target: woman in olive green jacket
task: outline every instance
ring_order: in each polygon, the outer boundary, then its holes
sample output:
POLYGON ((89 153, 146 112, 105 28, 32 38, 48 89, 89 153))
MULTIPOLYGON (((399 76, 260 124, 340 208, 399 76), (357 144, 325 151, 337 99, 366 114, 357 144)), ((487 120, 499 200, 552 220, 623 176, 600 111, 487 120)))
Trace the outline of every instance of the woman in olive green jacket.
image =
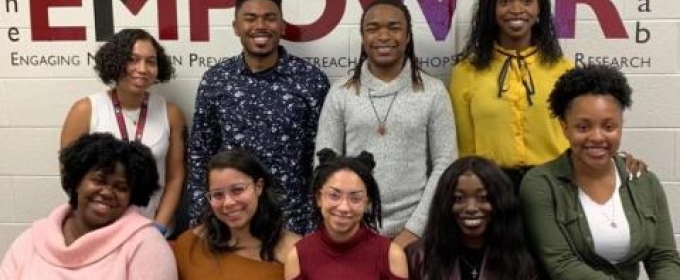
POLYGON ((520 190, 523 214, 530 242, 551 278, 555 280, 617 279, 628 280, 639 279, 639 263, 642 261, 651 280, 680 279, 680 259, 677 252, 666 198, 661 184, 653 173, 647 172, 630 182, 623 159, 617 155, 622 133, 623 110, 631 105, 631 90, 622 73, 612 68, 601 66, 586 66, 569 71, 559 79, 549 99, 551 110, 560 122, 571 148, 558 158, 530 171, 523 180, 520 190))

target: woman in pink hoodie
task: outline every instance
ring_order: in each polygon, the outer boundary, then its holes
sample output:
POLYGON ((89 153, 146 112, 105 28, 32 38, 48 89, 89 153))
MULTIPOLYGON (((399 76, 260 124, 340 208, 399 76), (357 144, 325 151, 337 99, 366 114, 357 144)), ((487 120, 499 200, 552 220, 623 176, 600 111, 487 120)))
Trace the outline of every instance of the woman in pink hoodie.
POLYGON ((61 177, 62 187, 69 197, 68 203, 58 207, 46 218, 34 222, 32 226, 17 238, 7 252, 0 268, 0 279, 77 279, 118 280, 122 279, 169 280, 177 279, 175 263, 171 249, 161 235, 153 226, 152 221, 138 214, 137 206, 146 206, 152 194, 159 189, 157 168, 150 150, 138 142, 125 142, 115 139, 112 135, 95 133, 83 136, 60 151, 61 177))

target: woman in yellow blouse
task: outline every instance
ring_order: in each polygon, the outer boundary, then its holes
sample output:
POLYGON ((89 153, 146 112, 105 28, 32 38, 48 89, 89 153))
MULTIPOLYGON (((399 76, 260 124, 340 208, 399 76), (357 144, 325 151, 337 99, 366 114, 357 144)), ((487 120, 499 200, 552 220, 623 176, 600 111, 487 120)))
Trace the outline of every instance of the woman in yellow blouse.
POLYGON ((534 165, 540 164, 556 157, 569 146, 562 134, 557 120, 551 116, 547 104, 547 98, 559 76, 573 66, 564 57, 556 37, 551 12, 550 0, 494 0, 490 1, 478 1, 467 43, 460 55, 460 61, 454 68, 449 88, 454 108, 460 157, 475 154, 492 159, 503 168, 517 187, 524 172, 534 165))

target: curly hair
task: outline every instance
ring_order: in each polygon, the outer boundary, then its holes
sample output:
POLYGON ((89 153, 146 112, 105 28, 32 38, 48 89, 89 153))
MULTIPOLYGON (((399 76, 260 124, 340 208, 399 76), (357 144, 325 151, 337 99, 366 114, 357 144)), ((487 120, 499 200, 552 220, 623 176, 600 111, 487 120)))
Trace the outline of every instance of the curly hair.
MULTIPOLYGON (((468 35, 467 41, 463 49, 457 56, 457 61, 461 61, 464 59, 470 59, 471 64, 478 70, 486 69, 490 64, 494 50, 494 42, 498 39, 499 33, 499 28, 496 18, 496 12, 497 0, 478 0, 475 6, 475 10, 468 35)), ((540 62, 546 64, 551 64, 556 62, 564 55, 557 39, 551 11, 551 0, 537 0, 539 8, 538 21, 531 27, 532 44, 536 45, 539 51, 540 62)))
MULTIPOLYGON (((341 170, 348 170, 356 174, 364 183, 369 201, 370 209, 363 214, 362 222, 367 226, 375 230, 382 225, 381 206, 380 195, 378 185, 372 174, 376 164, 371 153, 363 151, 356 157, 345 157, 339 156, 331 149, 325 148, 316 153, 319 160, 319 164, 314 170, 311 182, 310 195, 316 197, 325 183, 327 182, 332 175, 341 170)), ((322 222, 323 218, 316 199, 312 199, 314 208, 313 219, 318 226, 322 222)))
MULTIPOLYGON (((405 54, 407 59, 404 60, 404 64, 409 60, 411 67, 411 79, 413 83, 413 90, 418 91, 423 89, 423 84, 420 72, 422 71, 421 67, 415 52, 414 41, 412 29, 412 20, 409 10, 403 2, 399 0, 375 0, 365 7, 361 17, 360 26, 360 30, 362 37, 364 33, 363 26, 366 14, 374 7, 380 5, 387 5, 392 6, 400 10, 404 15, 407 25, 407 34, 410 39, 406 47, 405 54)), ((353 70, 353 74, 345 84, 346 89, 347 88, 355 87, 357 95, 359 92, 362 68, 363 63, 368 59, 368 56, 362 45, 358 63, 353 70)))
POLYGON ((564 73, 557 81, 548 99, 549 104, 552 114, 560 120, 565 121, 567 111, 576 98, 583 95, 607 95, 611 96, 618 102, 622 109, 630 108, 632 104, 632 90, 628 84, 625 75, 615 68, 608 66, 591 64, 571 69, 564 73))
POLYGON ((101 171, 107 176, 114 174, 118 163, 124 167, 126 181, 130 187, 130 204, 138 206, 147 206, 152 194, 161 188, 157 181, 159 177, 155 160, 149 148, 138 142, 126 142, 116 139, 111 133, 95 133, 91 134, 85 134, 61 150, 59 156, 59 161, 61 165, 61 181, 62 187, 69 197, 69 204, 73 209, 77 209, 78 201, 77 191, 87 173, 91 171, 101 171))
MULTIPOLYGON (((261 241, 260 258, 265 261, 275 261, 275 248, 282 234, 283 226, 283 213, 279 205, 279 200, 275 192, 276 184, 268 169, 255 157, 244 149, 233 149, 217 153, 208 164, 208 177, 211 171, 229 169, 234 169, 247 175, 255 181, 264 181, 262 194, 258 197, 258 206, 249 224, 250 234, 261 241)), ((202 223, 204 227, 205 242, 212 253, 231 252, 241 249, 238 245, 229 244, 232 234, 228 226, 217 217, 208 204, 202 216, 202 223)))
POLYGON ((478 156, 466 156, 458 159, 445 170, 439 180, 432 200, 427 223, 422 238, 424 257, 423 270, 436 279, 439 280, 448 278, 462 249, 462 234, 452 210, 459 177, 463 175, 472 173, 479 179, 486 189, 492 208, 491 221, 485 233, 485 242, 488 253, 486 267, 493 271, 503 279, 531 279, 535 272, 535 264, 527 248, 521 218, 519 201, 513 191, 512 183, 505 173, 492 161, 478 156))
POLYGON ((147 41, 151 42, 156 51, 158 71, 157 82, 166 82, 173 78, 175 70, 168 55, 158 41, 146 31, 142 29, 123 29, 107 40, 97 51, 94 57, 95 63, 94 68, 103 83, 110 85, 117 83, 120 79, 126 75, 126 67, 132 56, 134 44, 139 41, 147 41))

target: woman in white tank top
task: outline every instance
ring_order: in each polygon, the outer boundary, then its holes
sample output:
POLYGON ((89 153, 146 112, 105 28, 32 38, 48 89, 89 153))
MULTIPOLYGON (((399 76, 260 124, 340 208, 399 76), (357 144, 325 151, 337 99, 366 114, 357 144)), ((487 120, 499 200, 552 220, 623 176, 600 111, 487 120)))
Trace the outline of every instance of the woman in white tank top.
POLYGON ((139 29, 124 29, 113 36, 99 48, 95 56, 95 69, 103 82, 111 86, 108 90, 93 94, 79 100, 73 105, 66 118, 61 135, 61 148, 65 147, 83 134, 97 132, 108 132, 120 139, 128 141, 140 141, 151 149, 155 158, 159 174, 160 190, 152 196, 148 206, 140 209, 141 213, 154 221, 157 228, 166 236, 170 233, 168 229, 179 203, 185 174, 184 157, 186 126, 182 111, 174 104, 166 101, 164 97, 156 94, 150 94, 148 90, 154 83, 170 81, 175 71, 163 47, 146 31, 139 29))

